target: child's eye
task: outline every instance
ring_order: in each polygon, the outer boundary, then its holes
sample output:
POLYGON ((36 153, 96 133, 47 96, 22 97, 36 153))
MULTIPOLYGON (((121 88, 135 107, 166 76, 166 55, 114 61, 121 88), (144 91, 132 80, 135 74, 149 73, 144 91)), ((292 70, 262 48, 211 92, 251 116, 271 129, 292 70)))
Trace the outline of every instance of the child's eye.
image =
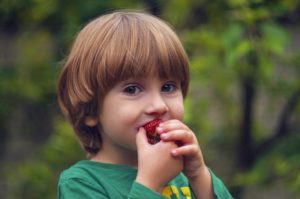
POLYGON ((163 92, 174 92, 177 88, 177 84, 174 82, 167 82, 169 83, 165 83, 162 87, 161 89, 162 91, 163 92))
POLYGON ((143 90, 138 86, 136 85, 129 85, 127 86, 123 89, 123 93, 124 92, 127 94, 132 95, 136 95, 143 90))

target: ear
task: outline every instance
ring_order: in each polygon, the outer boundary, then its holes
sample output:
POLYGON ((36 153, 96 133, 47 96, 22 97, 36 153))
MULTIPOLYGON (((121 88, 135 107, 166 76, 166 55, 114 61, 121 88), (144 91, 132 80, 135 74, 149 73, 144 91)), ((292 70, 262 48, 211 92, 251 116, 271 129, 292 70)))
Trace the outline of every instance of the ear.
POLYGON ((85 119, 85 124, 90 127, 93 127, 97 125, 98 123, 98 119, 95 117, 91 116, 87 116, 85 119))

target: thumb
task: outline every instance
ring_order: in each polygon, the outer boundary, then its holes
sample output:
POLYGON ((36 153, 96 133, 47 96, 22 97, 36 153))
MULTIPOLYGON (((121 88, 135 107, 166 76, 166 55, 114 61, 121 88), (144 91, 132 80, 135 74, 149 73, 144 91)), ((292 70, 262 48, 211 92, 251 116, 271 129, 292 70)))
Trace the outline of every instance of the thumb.
POLYGON ((144 128, 139 128, 139 130, 136 136, 136 141, 137 149, 138 149, 146 145, 148 145, 148 140, 146 134, 146 132, 144 128))

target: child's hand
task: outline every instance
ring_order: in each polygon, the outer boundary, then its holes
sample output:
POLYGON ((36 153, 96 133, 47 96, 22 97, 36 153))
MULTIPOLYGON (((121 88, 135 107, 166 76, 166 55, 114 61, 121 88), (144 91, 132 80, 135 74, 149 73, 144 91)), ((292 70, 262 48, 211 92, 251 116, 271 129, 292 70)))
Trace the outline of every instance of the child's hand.
POLYGON ((183 168, 183 164, 182 157, 178 156, 176 157, 171 155, 171 151, 179 147, 173 142, 159 142, 153 145, 148 143, 147 137, 144 128, 140 128, 140 129, 136 137, 136 141, 138 154, 138 171, 136 181, 151 189, 152 189, 158 192, 161 192, 163 188, 166 184, 168 182, 176 176, 181 172, 183 168))
POLYGON ((197 198, 214 198, 210 174, 204 162, 202 152, 199 145, 196 137, 192 130, 191 130, 184 124, 178 120, 170 120, 160 124, 157 129, 161 139, 164 142, 173 142, 177 143, 178 147, 171 150, 171 152, 174 157, 183 157, 183 162, 184 166, 183 171, 188 178, 191 186, 197 198))
POLYGON ((192 130, 191 130, 184 124, 178 120, 170 120, 160 124, 157 130, 160 135, 161 139, 166 142, 168 141, 172 141, 176 142, 179 146, 178 148, 174 148, 171 152, 174 157, 178 157, 183 156, 184 158, 184 169, 183 171, 188 178, 190 179, 198 175, 200 169, 204 168, 205 166, 201 150, 196 137, 192 130))

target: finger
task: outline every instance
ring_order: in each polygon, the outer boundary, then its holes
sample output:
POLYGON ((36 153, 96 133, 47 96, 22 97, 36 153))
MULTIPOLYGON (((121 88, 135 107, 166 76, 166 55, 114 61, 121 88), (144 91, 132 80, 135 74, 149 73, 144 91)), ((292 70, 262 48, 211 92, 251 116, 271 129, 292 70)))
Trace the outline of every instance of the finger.
POLYGON ((137 134, 136 135, 136 142, 137 148, 141 148, 143 146, 148 145, 148 142, 145 129, 144 128, 140 128, 137 134))
POLYGON ((186 157, 190 156, 194 156, 199 154, 200 152, 200 148, 196 145, 184 145, 186 146, 182 146, 172 150, 171 153, 172 155, 176 157, 179 156, 186 156, 186 157))
POLYGON ((189 128, 184 124, 180 121, 178 120, 169 120, 167 121, 162 123, 157 127, 157 131, 159 134, 170 131, 178 129, 182 129, 189 130, 189 128))
POLYGON ((174 130, 166 133, 162 133, 160 136, 161 140, 166 141, 180 141, 184 144, 185 144, 194 143, 192 142, 198 143, 194 140, 196 140, 195 135, 194 136, 193 132, 184 130, 174 130))

